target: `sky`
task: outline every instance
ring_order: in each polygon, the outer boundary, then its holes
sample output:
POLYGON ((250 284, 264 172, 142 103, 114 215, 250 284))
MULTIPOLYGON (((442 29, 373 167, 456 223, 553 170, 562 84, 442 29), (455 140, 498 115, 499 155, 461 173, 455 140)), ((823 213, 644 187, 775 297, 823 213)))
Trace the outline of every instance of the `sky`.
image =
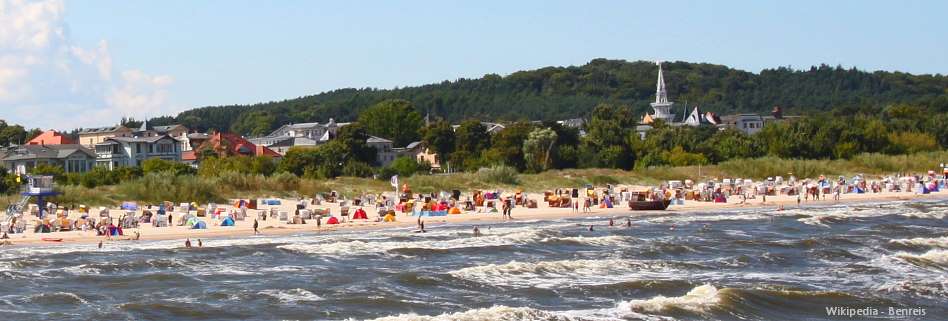
POLYGON ((867 70, 903 71, 918 74, 948 74, 948 1, 450 1, 240 1, 0 0, 0 119, 29 128, 66 130, 117 124, 122 117, 141 118, 169 115, 200 106, 253 103, 293 98, 345 87, 403 87, 550 66, 581 65, 595 58, 702 62, 720 64, 754 72, 783 65, 801 69, 823 63, 867 70))

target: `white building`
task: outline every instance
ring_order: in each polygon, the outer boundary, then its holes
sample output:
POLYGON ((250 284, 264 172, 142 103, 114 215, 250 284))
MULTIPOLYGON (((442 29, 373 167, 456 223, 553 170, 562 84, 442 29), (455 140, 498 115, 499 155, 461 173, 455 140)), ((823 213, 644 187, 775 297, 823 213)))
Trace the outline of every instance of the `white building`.
POLYGON ((124 166, 138 166, 145 160, 152 158, 158 158, 171 161, 181 161, 182 152, 180 142, 174 138, 167 135, 158 135, 160 136, 142 137, 115 137, 109 138, 95 146, 96 160, 96 166, 103 166, 109 169, 113 169, 124 166))
POLYGON ((349 123, 337 123, 331 117, 327 123, 321 124, 317 122, 305 123, 289 124, 282 126, 266 136, 248 139, 253 143, 257 145, 270 146, 282 142, 291 137, 301 137, 320 142, 325 142, 336 136, 339 128, 349 124, 349 123))
POLYGON ((738 114, 734 115, 721 116, 722 124, 726 127, 733 128, 749 135, 755 134, 760 131, 761 131, 764 125, 764 120, 762 116, 758 114, 738 114))
POLYGON ((671 112, 671 108, 674 106, 674 102, 668 100, 667 93, 662 70, 661 62, 655 62, 658 66, 658 76, 656 94, 656 98, 654 102, 650 104, 654 112, 650 117, 654 120, 663 120, 667 123, 673 123, 675 120, 675 114, 671 112))

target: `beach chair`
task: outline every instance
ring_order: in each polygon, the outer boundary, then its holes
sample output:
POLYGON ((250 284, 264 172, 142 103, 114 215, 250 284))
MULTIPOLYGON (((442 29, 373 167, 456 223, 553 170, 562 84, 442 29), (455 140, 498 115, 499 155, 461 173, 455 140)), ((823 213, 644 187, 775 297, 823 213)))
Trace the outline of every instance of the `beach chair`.
POLYGON ((279 211, 279 220, 282 221, 288 221, 289 218, 288 213, 289 212, 283 211, 279 211))
POLYGON ((347 221, 347 220, 349 216, 349 207, 347 206, 340 208, 340 215, 342 219, 343 222, 347 221))

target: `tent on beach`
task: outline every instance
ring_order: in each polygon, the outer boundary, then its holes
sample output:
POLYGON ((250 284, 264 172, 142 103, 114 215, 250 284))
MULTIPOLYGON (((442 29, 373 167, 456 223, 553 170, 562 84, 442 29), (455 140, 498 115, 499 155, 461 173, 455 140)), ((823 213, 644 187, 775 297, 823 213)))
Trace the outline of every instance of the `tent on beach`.
POLYGON ((367 214, 365 210, 361 208, 358 208, 354 213, 352 219, 361 219, 366 220, 368 219, 367 214))
POLYGON ((235 224, 234 220, 229 215, 227 218, 226 216, 222 222, 221 222, 220 226, 234 226, 235 224))
POLYGON ((192 229, 206 229, 207 227, 205 222, 203 221, 198 220, 193 226, 192 224, 192 229))
POLYGON ((340 223, 337 217, 331 217, 327 220, 327 224, 332 224, 330 225, 338 224, 340 223))

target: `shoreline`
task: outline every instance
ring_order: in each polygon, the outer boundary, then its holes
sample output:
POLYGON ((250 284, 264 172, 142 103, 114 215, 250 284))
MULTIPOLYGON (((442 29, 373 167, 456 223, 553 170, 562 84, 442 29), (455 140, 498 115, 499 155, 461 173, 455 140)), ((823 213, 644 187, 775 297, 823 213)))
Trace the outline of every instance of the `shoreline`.
MULTIPOLYGON (((91 244, 103 242, 103 246, 118 242, 163 241, 192 239, 193 244, 198 238, 206 242, 224 238, 245 238, 254 237, 251 219, 236 222, 235 226, 229 227, 216 226, 211 218, 202 218, 208 222, 208 229, 198 230, 182 226, 160 227, 145 227, 124 229, 125 235, 108 240, 105 236, 96 236, 94 231, 70 231, 64 232, 11 234, 9 239, 2 240, 4 247, 21 247, 33 245, 49 246, 91 244), (136 230, 141 236, 139 240, 131 240, 136 230), (57 242, 42 239, 63 239, 57 242)), ((547 220, 603 216, 622 217, 662 214, 676 214, 687 215, 704 211, 712 211, 742 209, 775 209, 782 206, 786 209, 797 208, 797 196, 768 196, 768 201, 764 204, 759 198, 750 200, 743 204, 736 202, 721 203, 688 201, 683 205, 673 205, 664 211, 632 211, 622 206, 609 209, 596 207, 590 212, 573 212, 571 208, 551 208, 543 206, 533 209, 515 207, 512 213, 514 222, 528 220, 547 220)), ((297 234, 313 234, 344 231, 371 231, 408 228, 416 226, 417 217, 398 212, 395 222, 353 221, 336 225, 323 224, 319 229, 312 220, 306 224, 290 224, 276 219, 260 220, 259 235, 270 236, 283 236, 297 234)), ((874 194, 844 194, 840 200, 817 200, 801 201, 799 208, 833 206, 831 205, 920 200, 948 200, 948 190, 924 195, 904 192, 886 192, 874 194)), ((446 224, 500 224, 510 221, 502 219, 500 213, 468 213, 437 217, 424 217, 426 227, 432 228, 446 224)), ((283 207, 294 203, 284 200, 283 207)))

